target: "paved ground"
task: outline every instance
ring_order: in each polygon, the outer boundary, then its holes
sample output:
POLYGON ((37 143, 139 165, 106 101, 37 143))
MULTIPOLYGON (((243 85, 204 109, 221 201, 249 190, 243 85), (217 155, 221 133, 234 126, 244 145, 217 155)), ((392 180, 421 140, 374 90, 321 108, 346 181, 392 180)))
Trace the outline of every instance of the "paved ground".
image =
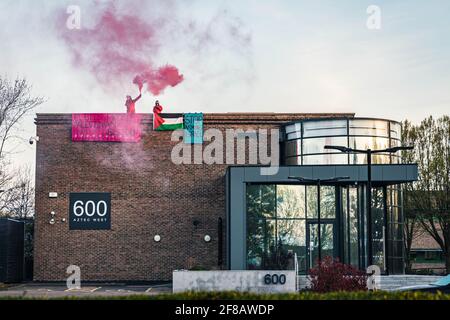
POLYGON ((123 284, 90 284, 82 285, 82 289, 67 289, 66 284, 24 283, 26 284, 12 285, 8 285, 6 288, 0 289, 0 297, 11 296, 16 297, 21 296, 26 297, 57 298, 61 298, 73 296, 80 297, 109 296, 124 296, 140 294, 141 295, 155 295, 163 293, 172 293, 172 284, 166 284, 131 285, 123 284))

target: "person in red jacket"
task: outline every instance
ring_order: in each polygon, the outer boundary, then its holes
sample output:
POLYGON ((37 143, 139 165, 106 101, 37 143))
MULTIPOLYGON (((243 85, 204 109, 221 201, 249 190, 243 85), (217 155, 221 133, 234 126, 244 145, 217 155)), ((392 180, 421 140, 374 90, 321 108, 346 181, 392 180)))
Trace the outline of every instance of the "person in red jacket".
POLYGON ((142 94, 140 89, 140 94, 134 99, 131 98, 131 96, 127 95, 126 98, 125 106, 127 107, 127 113, 135 113, 135 103, 140 99, 142 94))

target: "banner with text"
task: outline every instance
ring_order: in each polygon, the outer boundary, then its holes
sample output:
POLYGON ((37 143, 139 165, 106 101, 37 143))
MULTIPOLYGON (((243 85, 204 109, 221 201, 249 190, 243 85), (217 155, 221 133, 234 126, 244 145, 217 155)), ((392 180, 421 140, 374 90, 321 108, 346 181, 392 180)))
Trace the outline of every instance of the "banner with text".
POLYGON ((89 141, 112 142, 140 142, 142 132, 141 121, 141 115, 137 114, 119 114, 97 113, 92 113, 90 114, 72 114, 72 141, 89 141))

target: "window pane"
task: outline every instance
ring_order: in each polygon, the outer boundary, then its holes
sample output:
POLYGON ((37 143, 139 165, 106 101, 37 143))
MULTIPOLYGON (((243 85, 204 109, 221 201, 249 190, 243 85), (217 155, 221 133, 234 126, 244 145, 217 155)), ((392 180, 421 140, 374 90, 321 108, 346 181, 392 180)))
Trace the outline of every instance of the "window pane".
POLYGON ((293 124, 286 126, 285 131, 286 129, 286 133, 291 133, 296 131, 300 132, 301 130, 301 123, 296 123, 294 124, 293 124))
POLYGON ((344 257, 343 262, 345 263, 349 263, 350 259, 349 242, 349 224, 348 199, 348 188, 344 187, 341 188, 342 202, 342 211, 343 233, 343 240, 344 257))
POLYGON ((400 164, 401 162, 401 158, 396 156, 391 156, 392 165, 393 164, 400 164))
POLYGON ((317 218, 317 200, 318 202, 317 195, 317 187, 315 186, 306 186, 306 190, 307 208, 307 217, 310 218, 317 218))
MULTIPOLYGON (((377 155, 372 155, 372 164, 389 164, 390 162, 390 156, 387 154, 375 154, 377 155)), ((367 164, 367 156, 364 154, 350 154, 350 164, 367 164)))
POLYGON ((321 189, 321 218, 333 218, 335 217, 336 209, 335 205, 336 201, 335 196, 335 187, 333 186, 322 186, 321 189))
POLYGON ((346 137, 327 137, 323 138, 312 138, 303 140, 303 154, 325 153, 336 152, 336 150, 332 150, 324 149, 324 145, 328 145, 347 146, 348 142, 346 137))
POLYGON ((275 217, 276 209, 276 200, 275 185, 247 185, 247 215, 252 218, 275 217))
POLYGON ((280 266, 282 269, 294 269, 293 260, 295 252, 299 263, 299 271, 301 272, 306 270, 306 227, 305 220, 290 220, 278 219, 277 223, 278 238, 277 236, 280 261, 280 266))
POLYGON ((321 121, 316 121, 306 122, 303 124, 304 128, 304 137, 325 136, 347 135, 347 120, 323 120, 321 121))
POLYGON ((276 237, 275 230, 275 220, 269 219, 254 219, 247 217, 247 265, 248 269, 266 269, 270 263, 270 257, 274 255, 273 251, 276 247, 275 242, 276 237))
POLYGON ((349 155, 340 153, 338 154, 333 154, 313 155, 303 156, 303 164, 306 165, 320 165, 341 164, 348 164, 348 156, 349 155))
POLYGON ((301 140, 292 140, 294 141, 289 141, 285 142, 284 147, 285 145, 285 154, 287 157, 301 155, 301 140))
POLYGON ((359 266, 359 260, 358 237, 358 207, 357 187, 349 187, 349 217, 350 239, 350 263, 355 266, 359 266))
POLYGON ((277 218, 305 218, 305 186, 297 185, 277 185, 277 218))
POLYGON ((350 137, 350 148, 366 150, 369 149, 375 150, 380 149, 385 149, 390 147, 389 143, 389 139, 385 138, 375 137, 350 137))
POLYGON ((381 136, 388 137, 388 122, 381 120, 372 120, 359 119, 355 120, 350 120, 349 135, 362 135, 381 136))
POLYGON ((288 165, 301 165, 301 156, 295 157, 296 156, 292 157, 289 157, 285 159, 285 164, 288 165))
MULTIPOLYGON (((336 206, 335 191, 335 187, 331 186, 321 186, 321 218, 334 218, 336 209, 335 204, 336 206)), ((317 205, 317 186, 306 186, 307 198, 307 218, 318 218, 317 205)))
POLYGON ((391 122, 390 124, 391 134, 391 138, 395 138, 400 139, 401 137, 401 125, 402 124, 398 123, 391 122))
POLYGON ((292 132, 287 134, 287 140, 300 139, 301 137, 301 132, 299 131, 295 131, 297 132, 292 132))
MULTIPOLYGON (((401 145, 401 141, 399 140, 393 139, 389 140, 391 141, 391 147, 401 146, 399 145, 401 145)), ((397 151, 396 153, 392 153, 397 155, 399 156, 401 155, 401 151, 397 151)))
POLYGON ((384 207, 383 188, 373 188, 372 191, 372 240, 373 260, 374 264, 378 265, 382 269, 384 269, 384 242, 385 238, 384 221, 384 207))

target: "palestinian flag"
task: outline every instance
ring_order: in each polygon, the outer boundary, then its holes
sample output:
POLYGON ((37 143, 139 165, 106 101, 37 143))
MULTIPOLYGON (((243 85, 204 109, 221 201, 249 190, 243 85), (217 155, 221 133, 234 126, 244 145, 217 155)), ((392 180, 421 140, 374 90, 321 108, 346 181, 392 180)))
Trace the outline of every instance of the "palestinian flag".
POLYGON ((159 131, 164 131, 182 129, 184 128, 183 118, 183 114, 174 113, 168 114, 158 113, 160 114, 154 114, 153 123, 153 129, 159 131))
POLYGON ((153 129, 159 131, 164 131, 182 129, 184 128, 183 114, 177 114, 173 113, 169 114, 165 114, 161 113, 162 107, 157 100, 153 109, 153 129))

